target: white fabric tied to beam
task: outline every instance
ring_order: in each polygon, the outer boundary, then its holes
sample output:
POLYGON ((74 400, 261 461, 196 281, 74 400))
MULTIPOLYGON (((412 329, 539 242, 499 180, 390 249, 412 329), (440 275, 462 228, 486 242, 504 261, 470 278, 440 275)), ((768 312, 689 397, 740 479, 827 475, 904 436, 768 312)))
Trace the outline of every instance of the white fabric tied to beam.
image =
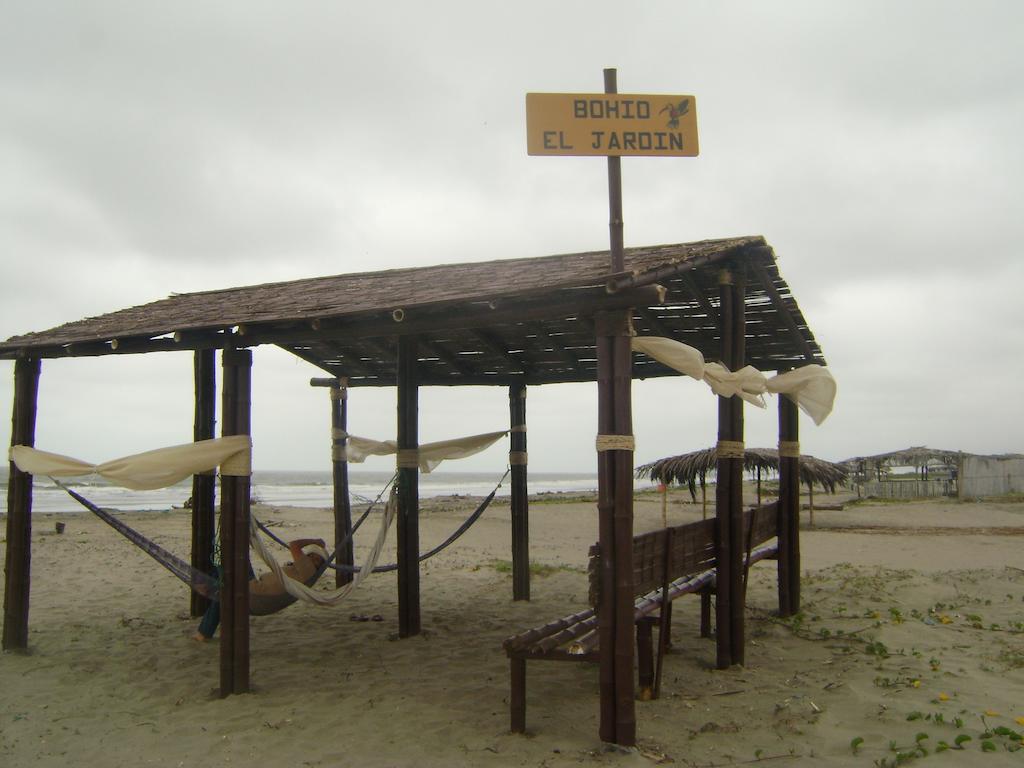
POLYGON ((733 373, 720 363, 706 363, 700 350, 674 340, 660 337, 633 337, 632 349, 644 353, 667 366, 695 379, 705 381, 717 395, 725 397, 737 396, 761 408, 767 407, 762 396, 766 392, 788 395, 819 426, 832 411, 836 392, 836 383, 830 372, 820 365, 812 364, 769 378, 752 366, 747 366, 733 373))
MULTIPOLYGON (((465 458, 481 452, 508 434, 508 430, 501 431, 423 444, 418 447, 418 465, 421 472, 428 474, 445 460, 465 458)), ((379 441, 348 434, 343 460, 354 463, 361 463, 370 455, 391 455, 400 452, 395 440, 379 441)))
POLYGON ((21 445, 10 447, 9 457, 20 470, 29 474, 57 477, 73 477, 97 474, 116 485, 134 490, 151 490, 170 486, 192 475, 201 474, 220 466, 222 475, 247 476, 251 474, 251 438, 247 435, 236 435, 158 449, 97 464, 21 445))

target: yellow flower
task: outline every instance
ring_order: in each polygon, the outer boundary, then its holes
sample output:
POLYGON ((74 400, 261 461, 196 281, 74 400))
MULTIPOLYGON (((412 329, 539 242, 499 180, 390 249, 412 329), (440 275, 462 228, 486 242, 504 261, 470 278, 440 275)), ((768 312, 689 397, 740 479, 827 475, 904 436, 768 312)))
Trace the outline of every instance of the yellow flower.
POLYGON ((916 688, 920 688, 921 682, 920 680, 916 679, 911 681, 912 687, 916 688))
POLYGON ((938 699, 941 701, 948 701, 950 697, 949 696, 949 695, 943 692, 939 692, 938 699))
POLYGON ((942 613, 939 617, 939 621, 943 624, 950 624, 954 620, 947 615, 943 614, 942 613))
POLYGON ((994 717, 999 716, 999 713, 993 710, 989 709, 983 713, 987 716, 994 717))
POLYGON ((1015 718, 1015 722, 1019 725, 1024 726, 1024 716, 1019 717, 1015 718))

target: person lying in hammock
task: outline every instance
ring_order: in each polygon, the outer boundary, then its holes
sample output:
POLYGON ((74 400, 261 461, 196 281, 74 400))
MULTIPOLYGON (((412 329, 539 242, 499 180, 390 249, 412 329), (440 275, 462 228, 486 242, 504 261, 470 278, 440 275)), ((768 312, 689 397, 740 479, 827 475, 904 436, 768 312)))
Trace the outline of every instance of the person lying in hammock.
MULTIPOLYGON (((325 542, 321 539, 298 539, 289 542, 288 547, 293 561, 281 567, 285 575, 303 583, 308 582, 319 570, 325 561, 320 552, 324 552, 325 542), (320 551, 303 552, 303 548, 314 544, 320 551)), ((250 567, 249 595, 276 596, 285 594, 285 588, 274 572, 268 571, 258 578, 255 578, 250 567)), ((220 622, 220 603, 216 601, 210 603, 192 639, 202 642, 212 638, 220 622)))

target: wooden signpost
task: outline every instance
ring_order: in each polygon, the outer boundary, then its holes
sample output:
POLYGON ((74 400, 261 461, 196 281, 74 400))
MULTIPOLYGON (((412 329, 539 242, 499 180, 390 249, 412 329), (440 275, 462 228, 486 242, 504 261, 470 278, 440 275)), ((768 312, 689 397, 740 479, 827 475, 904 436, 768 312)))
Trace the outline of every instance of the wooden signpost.
MULTIPOLYGON (((632 550, 633 528, 633 441, 631 415, 631 309, 599 313, 595 318, 598 383, 598 502, 602 581, 601 600, 597 608, 600 643, 600 739, 629 747, 636 744, 634 685, 632 550)), ((528 150, 530 155, 607 156, 609 183, 610 274, 625 271, 620 161, 622 156, 697 156, 698 148, 694 96, 618 95, 616 69, 605 69, 604 76, 605 94, 526 94, 528 150)))
POLYGON ((627 156, 697 156, 699 149, 697 133, 695 97, 685 95, 571 94, 531 93, 526 96, 528 154, 534 155, 627 156))

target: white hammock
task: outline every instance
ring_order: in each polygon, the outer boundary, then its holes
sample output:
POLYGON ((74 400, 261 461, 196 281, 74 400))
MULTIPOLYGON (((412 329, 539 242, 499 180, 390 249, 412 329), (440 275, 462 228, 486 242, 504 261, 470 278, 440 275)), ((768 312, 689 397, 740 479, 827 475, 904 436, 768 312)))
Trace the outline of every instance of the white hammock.
MULTIPOLYGON (((371 574, 380 556, 396 511, 397 501, 396 488, 392 487, 376 539, 361 568, 355 575, 352 581, 334 590, 329 591, 313 589, 301 581, 288 576, 271 552, 267 548, 260 536, 255 518, 251 518, 250 533, 250 544, 264 563, 275 575, 287 593, 298 599, 321 606, 333 607, 339 604, 371 574)), ((314 545, 310 547, 326 561, 328 554, 323 548, 314 545)))

